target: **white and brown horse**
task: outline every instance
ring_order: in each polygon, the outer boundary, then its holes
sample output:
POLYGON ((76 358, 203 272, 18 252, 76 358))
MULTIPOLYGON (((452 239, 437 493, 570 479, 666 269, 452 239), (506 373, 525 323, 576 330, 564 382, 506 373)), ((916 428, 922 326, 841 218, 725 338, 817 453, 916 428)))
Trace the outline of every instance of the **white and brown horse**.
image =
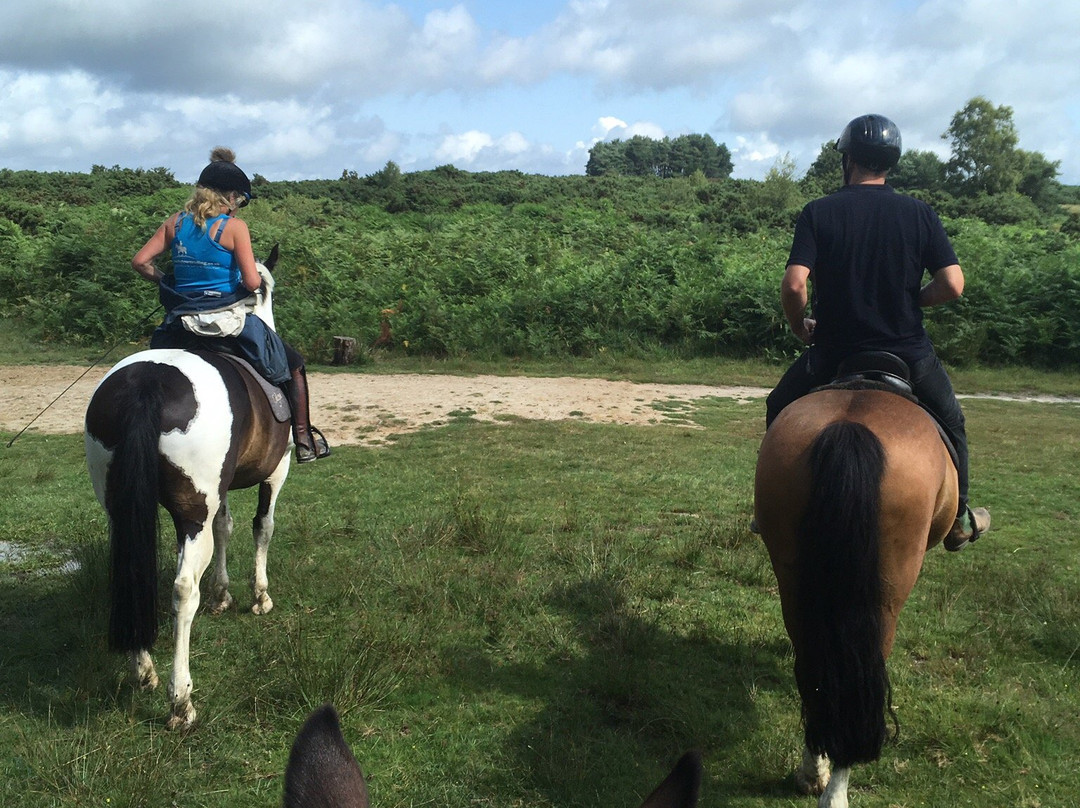
MULTIPOLYGON (((109 647, 129 654, 132 680, 141 688, 155 688, 159 680, 149 654, 158 633, 157 531, 159 502, 173 519, 177 544, 177 568, 172 595, 175 647, 168 693, 171 706, 169 728, 189 727, 197 717, 191 699, 193 685, 189 667, 189 644, 192 622, 200 601, 200 581, 216 550, 216 563, 207 605, 214 614, 231 606, 225 551, 233 523, 227 500, 227 491, 259 485, 259 502, 253 525, 255 548, 253 613, 264 614, 274 605, 267 592, 266 554, 273 533, 275 504, 290 467, 290 421, 274 414, 268 396, 255 376, 224 355, 175 349, 138 352, 115 365, 96 388, 85 415, 86 458, 95 493, 108 515, 111 552, 109 647)), ((277 258, 277 247, 259 270, 264 280, 255 311, 273 329, 271 269, 277 258)))
POLYGON ((784 623, 794 647, 796 680, 803 705, 805 751, 796 780, 805 793, 821 794, 819 808, 844 808, 851 765, 878 759, 887 734, 891 703, 886 661, 892 649, 899 614, 918 578, 925 553, 947 535, 958 509, 957 474, 949 452, 930 416, 917 404, 895 393, 874 389, 822 389, 805 396, 786 407, 768 429, 760 449, 755 479, 755 517, 778 580, 784 623))

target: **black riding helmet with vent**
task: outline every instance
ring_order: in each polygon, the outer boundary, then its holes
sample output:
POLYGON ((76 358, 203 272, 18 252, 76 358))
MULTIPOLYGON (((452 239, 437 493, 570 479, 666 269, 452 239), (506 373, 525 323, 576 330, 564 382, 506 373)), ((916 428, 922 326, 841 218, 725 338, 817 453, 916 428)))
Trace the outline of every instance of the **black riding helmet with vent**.
POLYGON ((895 166, 901 156, 901 134, 896 124, 884 116, 876 114, 868 114, 857 117, 848 123, 834 146, 837 150, 859 165, 871 171, 887 171, 895 166))
POLYGON ((245 173, 233 162, 235 156, 231 151, 220 147, 212 152, 211 161, 202 171, 196 183, 200 186, 224 193, 235 192, 243 197, 239 206, 243 207, 253 197, 251 191, 251 182, 245 173))

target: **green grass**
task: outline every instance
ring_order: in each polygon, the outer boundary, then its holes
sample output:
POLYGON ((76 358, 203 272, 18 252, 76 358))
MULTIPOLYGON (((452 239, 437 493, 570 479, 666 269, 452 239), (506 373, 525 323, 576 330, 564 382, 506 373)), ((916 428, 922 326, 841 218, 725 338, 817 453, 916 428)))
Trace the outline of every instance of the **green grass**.
MULTIPOLYGON (((124 660, 104 652, 105 523, 83 468, 81 438, 26 435, 0 454, 0 536, 33 552, 0 565, 0 804, 27 806, 260 806, 280 804, 281 778, 292 737, 310 708, 330 699, 342 710, 344 731, 370 777, 375 806, 633 806, 686 747, 705 751, 704 806, 812 805, 794 794, 790 774, 799 750, 798 704, 772 574, 763 546, 748 532, 754 459, 761 434, 761 406, 706 400, 682 415, 705 428, 604 426, 577 422, 477 424, 464 414, 442 429, 407 435, 382 448, 338 447, 330 460, 294 470, 281 497, 269 571, 275 610, 262 618, 240 610, 194 622, 192 665, 199 722, 190 733, 165 732, 166 694, 133 693, 124 683, 124 660)), ((1079 804, 1080 609, 1074 539, 1080 519, 1080 406, 971 401, 965 404, 973 450, 973 495, 994 513, 994 531, 962 554, 932 553, 902 619, 890 668, 902 731, 880 761, 854 772, 853 806, 1051 806, 1079 804)), ((230 559, 234 595, 244 607, 252 553, 249 523, 254 492, 232 497, 237 526, 230 559)), ((171 632, 165 615, 155 659, 164 678, 171 664, 171 632)), ((172 578, 171 542, 165 539, 160 563, 165 581, 172 578)))

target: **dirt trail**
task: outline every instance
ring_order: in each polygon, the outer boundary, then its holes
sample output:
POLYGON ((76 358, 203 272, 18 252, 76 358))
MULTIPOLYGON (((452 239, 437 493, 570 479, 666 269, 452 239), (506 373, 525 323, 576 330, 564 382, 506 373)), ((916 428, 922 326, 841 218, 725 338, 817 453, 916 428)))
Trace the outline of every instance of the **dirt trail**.
MULTIPOLYGON (((473 376, 406 374, 311 373, 309 377, 312 395, 312 419, 334 445, 379 445, 390 436, 444 423, 457 415, 491 422, 506 417, 542 420, 574 419, 593 422, 644 425, 670 421, 665 412, 673 402, 689 402, 709 396, 747 401, 757 400, 764 418, 764 398, 770 391, 760 387, 641 383, 570 377, 539 378, 485 375, 473 376)), ((85 367, 49 364, 45 366, 0 366, 0 430, 16 433, 38 416, 28 431, 57 434, 81 432, 85 409, 93 390, 109 368, 94 368, 77 382, 85 367)), ((1010 395, 960 395, 959 398, 1080 404, 1075 397, 1010 395)))
MULTIPOLYGON (((665 422, 664 405, 710 397, 723 397, 746 401, 763 398, 769 390, 754 387, 671 384, 646 384, 586 378, 549 378, 407 374, 380 375, 311 373, 309 377, 312 397, 312 421, 325 432, 332 445, 382 444, 390 436, 444 423, 458 414, 490 422, 505 417, 545 420, 572 419, 595 422, 642 425, 665 422)), ((94 368, 65 392, 85 369, 77 366, 0 366, 0 429, 14 433, 22 429, 63 392, 60 398, 39 416, 28 431, 57 434, 81 432, 86 404, 107 368, 94 368)))

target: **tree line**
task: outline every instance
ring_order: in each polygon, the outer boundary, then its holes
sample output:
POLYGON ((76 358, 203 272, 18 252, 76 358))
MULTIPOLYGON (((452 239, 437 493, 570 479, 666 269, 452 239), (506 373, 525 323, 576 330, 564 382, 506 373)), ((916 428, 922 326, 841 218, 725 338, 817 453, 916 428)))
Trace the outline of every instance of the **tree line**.
POLYGON ((689 134, 673 138, 653 139, 638 135, 625 141, 619 140, 597 143, 590 150, 586 170, 588 176, 620 175, 627 176, 654 176, 662 178, 689 176, 698 172, 711 179, 729 178, 733 167, 730 150, 723 144, 717 144, 709 134, 689 134))
MULTIPOLYGON (((279 243, 277 316, 284 333, 314 362, 329 360, 334 335, 352 335, 366 348, 432 356, 465 355, 488 357, 624 354, 655 357, 728 355, 789 356, 799 348, 779 308, 777 290, 795 219, 804 203, 840 181, 825 171, 797 177, 792 161, 779 161, 763 180, 709 179, 700 169, 683 176, 580 175, 553 177, 510 171, 474 173, 447 166, 405 173, 392 163, 368 177, 345 171, 339 179, 274 182, 255 175, 256 202, 243 210, 258 256, 279 243)), ((99 346, 145 337, 154 325, 155 292, 133 276, 129 259, 166 216, 180 208, 190 192, 167 171, 96 167, 88 174, 0 171, 0 325, 42 341, 99 346)), ((1080 366, 1080 231, 1074 187, 1053 190, 1068 204, 1039 204, 1021 193, 1023 170, 1014 192, 977 190, 965 198, 923 185, 911 192, 934 198, 969 279, 962 300, 928 312, 928 327, 944 361, 1080 366)))
MULTIPOLYGON (((1031 207, 1046 211, 1061 203, 1077 203, 1076 189, 1064 189, 1057 180, 1061 163, 1048 160, 1042 153, 1019 149, 1019 137, 1010 106, 996 106, 983 96, 973 98, 953 116, 942 138, 951 142, 951 156, 944 161, 931 151, 907 150, 889 176, 889 184, 902 191, 914 193, 959 212, 982 213, 989 220, 1004 223, 1037 216, 1031 207), (959 209, 953 200, 962 200, 959 209)), ((657 141, 640 135, 624 141, 599 142, 591 150, 585 173, 590 176, 612 175, 669 177, 688 176, 699 170, 708 178, 728 178, 732 169, 731 156, 725 144, 718 144, 707 135, 689 135, 657 141)), ((841 156, 830 142, 826 142, 803 179, 806 190, 826 194, 842 185, 841 156)), ((781 159, 772 174, 793 180, 793 166, 781 159)))

